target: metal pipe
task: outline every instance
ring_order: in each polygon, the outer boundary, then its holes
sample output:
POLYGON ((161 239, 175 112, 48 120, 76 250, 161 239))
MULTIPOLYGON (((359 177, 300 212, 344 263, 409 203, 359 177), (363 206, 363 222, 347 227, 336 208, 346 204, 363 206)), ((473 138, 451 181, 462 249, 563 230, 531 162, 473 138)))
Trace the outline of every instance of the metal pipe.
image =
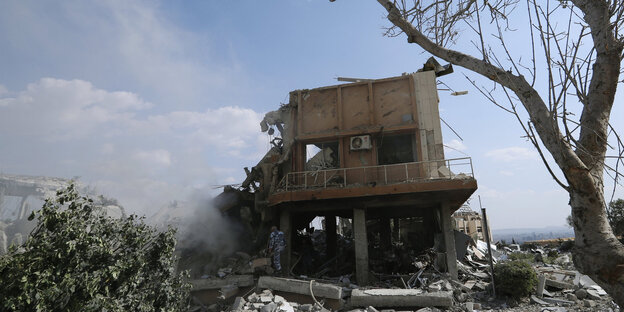
POLYGON ((404 164, 406 177, 405 181, 407 182, 409 178, 408 175, 408 170, 407 163, 404 164))
POLYGON ((384 170, 385 184, 388 184, 387 173, 387 166, 385 165, 383 166, 384 170))
POLYGON ((474 171, 473 167, 472 160, 470 157, 469 159, 471 170, 471 175, 474 179, 474 171))
POLYGON ((327 179, 326 175, 327 171, 325 170, 323 171, 324 175, 324 188, 328 187, 327 186, 327 179))

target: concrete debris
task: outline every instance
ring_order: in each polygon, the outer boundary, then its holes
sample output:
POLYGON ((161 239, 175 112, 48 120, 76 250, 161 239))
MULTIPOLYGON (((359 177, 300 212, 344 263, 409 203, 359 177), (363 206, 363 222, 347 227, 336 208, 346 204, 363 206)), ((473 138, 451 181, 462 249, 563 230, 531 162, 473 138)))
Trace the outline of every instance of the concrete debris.
POLYGON ((583 301, 584 306, 590 308, 594 308, 596 306, 596 302, 592 300, 591 300, 588 299, 583 301))
POLYGON ((255 284, 253 275, 232 275, 222 279, 218 278, 204 279, 189 280, 194 290, 204 290, 219 289, 230 286, 245 287, 251 286, 255 284))
POLYGON ((310 281, 299 280, 295 279, 279 278, 267 276, 261 276, 258 282, 258 288, 263 289, 269 289, 304 295, 313 295, 318 298, 339 299, 343 299, 343 288, 338 286, 310 281))
MULTIPOLYGON (((286 278, 262 275, 264 271, 257 269, 270 265, 268 258, 240 255, 240 259, 246 259, 248 266, 261 275, 238 275, 235 268, 222 267, 218 272, 227 273, 222 279, 217 276, 204 279, 192 280, 195 306, 190 311, 307 312, 345 311, 362 312, 395 312, 403 309, 426 312, 441 311, 437 308, 455 311, 555 311, 603 311, 616 310, 610 298, 603 289, 588 278, 569 268, 565 269, 549 260, 549 264, 533 263, 539 282, 534 295, 528 300, 512 303, 500 298, 491 298, 489 294, 491 276, 485 263, 488 259, 480 260, 470 257, 470 251, 457 265, 459 273, 457 281, 435 270, 436 252, 426 252, 412 260, 414 273, 410 275, 376 275, 377 279, 372 286, 362 287, 353 284, 349 275, 327 277, 314 281, 304 276, 297 278, 286 278), (205 297, 196 294, 198 290, 216 290, 220 295, 215 302, 196 303, 205 297), (522 310, 515 309, 516 305, 525 306, 522 310)), ((501 256, 516 253, 501 247, 501 256)), ((533 255, 533 251, 523 251, 528 254, 533 255)))
POLYGON ((416 289, 354 289, 351 295, 351 304, 354 306, 364 307, 365 306, 388 307, 425 307, 429 306, 444 307, 449 307, 453 305, 453 293, 449 291, 441 291, 429 293, 416 289))

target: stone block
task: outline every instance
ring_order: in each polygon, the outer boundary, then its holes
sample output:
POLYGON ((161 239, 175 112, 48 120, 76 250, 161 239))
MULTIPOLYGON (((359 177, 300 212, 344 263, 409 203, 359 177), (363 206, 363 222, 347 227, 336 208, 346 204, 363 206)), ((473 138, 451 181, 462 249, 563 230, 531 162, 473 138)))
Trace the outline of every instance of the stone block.
POLYGON ((583 301, 584 307, 592 308, 596 306, 596 302, 592 300, 587 299, 583 301))
POLYGON ((581 300, 587 298, 587 291, 584 289, 579 289, 575 291, 575 293, 576 297, 581 300))
POLYGON ((548 286, 560 289, 573 289, 575 288, 573 284, 558 281, 553 279, 548 279, 548 277, 545 281, 545 284, 548 286))
POLYGON ((240 311, 244 309, 246 302, 242 297, 237 297, 234 302, 232 306, 232 311, 240 311))

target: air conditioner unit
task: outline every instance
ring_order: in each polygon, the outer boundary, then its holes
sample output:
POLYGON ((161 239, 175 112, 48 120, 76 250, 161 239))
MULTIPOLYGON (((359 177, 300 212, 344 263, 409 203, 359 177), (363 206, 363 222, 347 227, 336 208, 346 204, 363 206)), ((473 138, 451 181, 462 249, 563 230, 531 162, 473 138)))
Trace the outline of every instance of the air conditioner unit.
POLYGON ((350 150, 366 150, 371 149, 371 144, 370 135, 364 135, 360 136, 355 136, 350 138, 350 150))

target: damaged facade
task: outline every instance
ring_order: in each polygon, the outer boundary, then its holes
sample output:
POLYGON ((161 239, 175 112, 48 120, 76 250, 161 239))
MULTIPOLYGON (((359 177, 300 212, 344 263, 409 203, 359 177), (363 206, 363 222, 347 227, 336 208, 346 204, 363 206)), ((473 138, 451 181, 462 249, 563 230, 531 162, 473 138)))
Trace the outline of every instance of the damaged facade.
POLYGON ((255 249, 265 245, 270 225, 279 225, 288 243, 281 263, 289 270, 305 273, 310 252, 309 224, 315 217, 324 217, 324 248, 320 262, 337 275, 355 272, 358 285, 366 285, 372 277, 371 272, 397 269, 387 260, 413 256, 404 254, 405 250, 417 255, 429 250, 437 254, 439 267, 457 278, 456 256, 452 216, 477 188, 470 158, 445 159, 439 116, 436 73, 432 70, 383 79, 365 81, 291 92, 289 102, 276 111, 268 113, 261 124, 262 130, 275 137, 272 141, 273 147, 255 167, 246 170, 247 178, 239 188, 228 187, 214 201, 223 213, 239 220, 245 230, 243 235, 255 242, 255 249), (347 241, 338 232, 350 237, 347 241))
POLYGON ((482 216, 477 212, 473 210, 468 206, 464 205, 453 214, 455 224, 455 228, 459 231, 471 237, 472 239, 486 241, 486 236, 484 230, 487 228, 490 239, 492 236, 491 229, 488 223, 487 227, 483 226, 484 221, 482 220, 482 216))
MULTIPOLYGON (((55 177, 33 176, 0 174, 0 255, 5 254, 9 246, 14 245, 18 246, 22 244, 28 236, 30 232, 36 224, 27 220, 33 210, 38 210, 43 204, 46 198, 55 197, 57 190, 67 187, 73 180, 55 177)), ((100 195, 96 196, 88 189, 77 182, 73 181, 84 194, 93 195, 96 203, 102 205, 108 215, 112 217, 120 217, 125 214, 123 208, 117 204, 116 200, 110 199, 100 195)))
POLYGON ((44 199, 55 195, 57 189, 64 187, 70 180, 58 178, 0 174, 0 255, 6 253, 8 247, 12 244, 21 245, 34 225, 28 222, 27 219, 33 209, 38 209, 42 204, 44 199))

